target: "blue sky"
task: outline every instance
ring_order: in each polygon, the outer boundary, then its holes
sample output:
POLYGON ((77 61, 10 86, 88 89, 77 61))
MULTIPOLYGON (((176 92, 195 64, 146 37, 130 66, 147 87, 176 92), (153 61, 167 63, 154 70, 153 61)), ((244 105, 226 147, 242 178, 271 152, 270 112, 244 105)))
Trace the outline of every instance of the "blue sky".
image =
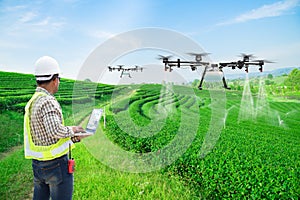
POLYGON ((221 1, 213 0, 203 0, 199 1, 191 0, 176 1, 172 0, 133 0, 87 1, 75 0, 39 1, 1 0, 0 5, 0 71, 15 71, 25 73, 33 73, 33 64, 40 56, 49 55, 57 59, 60 64, 65 77, 76 78, 80 68, 90 53, 108 39, 123 32, 146 27, 154 27, 176 31, 194 40, 207 52, 211 52, 210 59, 216 62, 237 60, 240 53, 253 53, 259 58, 272 60, 277 63, 266 65, 265 69, 270 70, 275 68, 300 66, 300 0, 255 0, 241 1, 225 0, 221 1))

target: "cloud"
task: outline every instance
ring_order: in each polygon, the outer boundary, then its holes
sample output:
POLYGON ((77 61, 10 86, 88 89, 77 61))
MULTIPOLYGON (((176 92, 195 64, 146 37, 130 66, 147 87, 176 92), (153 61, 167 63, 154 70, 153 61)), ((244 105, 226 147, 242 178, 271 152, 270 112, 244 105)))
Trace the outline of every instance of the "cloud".
POLYGON ((294 8, 299 5, 298 4, 299 0, 288 0, 284 1, 280 1, 272 4, 264 5, 261 7, 257 8, 238 16, 231 20, 217 24, 220 26, 228 25, 232 24, 243 23, 248 21, 266 18, 271 17, 275 17, 283 15, 288 11, 294 8))
POLYGON ((2 35, 10 37, 26 38, 31 37, 35 34, 39 37, 46 37, 54 35, 60 31, 65 27, 66 23, 66 18, 51 14, 50 16, 48 8, 44 7, 44 4, 36 2, 32 2, 25 5, 24 4, 20 5, 16 5, 13 3, 9 2, 9 5, 5 5, 1 8, 0 6, 0 13, 5 20, 1 21, 0 26, 4 25, 3 26, 2 31, 2 35), (43 33, 43 35, 40 34, 43 33))
POLYGON ((32 12, 27 12, 23 14, 19 20, 21 23, 26 23, 31 21, 38 15, 32 12))
POLYGON ((95 38, 100 39, 107 39, 112 37, 116 35, 110 32, 99 30, 95 30, 97 31, 91 31, 87 34, 95 38))
POLYGON ((8 6, 3 9, 2 8, 3 12, 14 12, 22 10, 26 8, 28 6, 22 5, 17 5, 15 6, 8 6))

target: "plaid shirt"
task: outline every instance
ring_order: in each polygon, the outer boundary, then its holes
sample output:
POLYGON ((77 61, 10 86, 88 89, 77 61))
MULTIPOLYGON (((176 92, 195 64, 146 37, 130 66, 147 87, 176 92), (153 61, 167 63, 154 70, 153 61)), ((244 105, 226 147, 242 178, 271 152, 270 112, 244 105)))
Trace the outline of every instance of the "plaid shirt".
POLYGON ((47 90, 40 87, 36 87, 36 92, 42 92, 46 94, 46 96, 42 96, 32 103, 30 118, 30 124, 32 139, 35 145, 42 146, 48 146, 56 143, 61 138, 71 137, 74 136, 74 132, 73 132, 71 127, 63 126, 62 121, 63 123, 63 118, 62 111, 60 105, 53 95, 50 94, 47 90))

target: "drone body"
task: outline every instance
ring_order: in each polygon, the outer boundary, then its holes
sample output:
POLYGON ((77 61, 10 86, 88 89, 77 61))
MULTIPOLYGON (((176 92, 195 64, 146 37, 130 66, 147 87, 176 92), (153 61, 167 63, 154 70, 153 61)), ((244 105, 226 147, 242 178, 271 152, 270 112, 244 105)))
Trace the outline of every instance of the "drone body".
POLYGON ((196 70, 198 66, 205 66, 210 64, 207 62, 203 62, 202 60, 202 56, 205 56, 209 54, 210 53, 199 53, 201 54, 193 53, 187 53, 190 55, 195 56, 195 61, 183 61, 179 59, 175 60, 168 60, 173 56, 165 56, 159 55, 159 57, 158 59, 162 60, 165 65, 165 71, 168 71, 169 69, 170 73, 173 69, 171 68, 176 66, 179 68, 183 66, 189 66, 193 72, 194 71, 196 70))
POLYGON ((127 68, 123 67, 125 65, 116 65, 119 67, 114 67, 108 66, 109 72, 112 72, 114 70, 121 71, 120 79, 121 77, 122 79, 123 75, 128 75, 129 78, 132 78, 129 71, 136 71, 136 72, 140 70, 142 73, 143 69, 143 68, 136 65, 135 67, 131 67, 127 68))
POLYGON ((240 69, 245 68, 246 73, 250 72, 249 71, 248 69, 249 67, 254 65, 259 66, 259 71, 262 72, 263 70, 263 65, 266 63, 273 63, 273 62, 265 60, 251 60, 251 58, 254 58, 253 54, 246 54, 242 53, 241 55, 243 59, 244 60, 240 60, 233 62, 223 63, 219 63, 219 68, 221 69, 225 67, 231 67, 233 69, 238 68, 240 69))

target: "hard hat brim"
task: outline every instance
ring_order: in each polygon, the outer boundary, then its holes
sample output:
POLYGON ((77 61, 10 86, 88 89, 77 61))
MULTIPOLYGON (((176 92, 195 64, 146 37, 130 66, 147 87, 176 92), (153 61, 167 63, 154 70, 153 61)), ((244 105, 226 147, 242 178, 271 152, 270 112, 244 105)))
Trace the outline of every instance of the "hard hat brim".
POLYGON ((35 76, 37 81, 47 81, 52 79, 54 75, 54 74, 50 75, 37 75, 35 76))

